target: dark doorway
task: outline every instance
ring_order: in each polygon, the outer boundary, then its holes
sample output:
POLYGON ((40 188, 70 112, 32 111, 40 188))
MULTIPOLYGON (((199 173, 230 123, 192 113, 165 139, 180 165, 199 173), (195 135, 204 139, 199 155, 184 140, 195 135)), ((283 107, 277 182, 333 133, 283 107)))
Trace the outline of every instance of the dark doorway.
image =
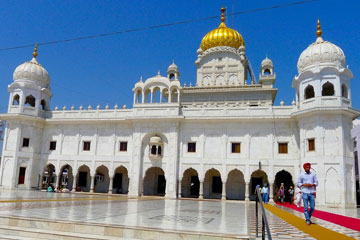
POLYGON ((158 175, 158 180, 157 193, 160 195, 164 195, 165 193, 166 182, 165 177, 164 175, 158 175))
POLYGON ((81 187, 86 187, 87 185, 87 172, 79 172, 79 179, 78 186, 81 187))
POLYGON ((190 195, 193 196, 198 197, 199 195, 199 189, 200 185, 198 176, 191 176, 190 191, 190 195))
POLYGON ((220 193, 221 195, 222 191, 222 184, 221 177, 219 176, 213 176, 212 193, 220 193))
POLYGON ((252 177, 251 180, 252 183, 251 188, 251 194, 256 194, 255 191, 257 185, 259 185, 261 188, 263 185, 263 183, 262 178, 256 177, 252 177))
POLYGON ((121 193, 122 190, 122 178, 123 174, 121 173, 116 173, 113 180, 113 188, 117 188, 121 193))
POLYGON ((25 179, 25 175, 26 169, 25 167, 20 167, 19 173, 18 184, 24 184, 25 179))
POLYGON ((290 199, 288 191, 290 187, 290 186, 294 186, 292 179, 292 177, 290 173, 284 170, 283 170, 279 172, 278 172, 275 177, 274 190, 275 197, 274 200, 277 200, 276 196, 278 195, 278 192, 282 183, 283 183, 285 190, 285 200, 286 202, 290 202, 290 199))

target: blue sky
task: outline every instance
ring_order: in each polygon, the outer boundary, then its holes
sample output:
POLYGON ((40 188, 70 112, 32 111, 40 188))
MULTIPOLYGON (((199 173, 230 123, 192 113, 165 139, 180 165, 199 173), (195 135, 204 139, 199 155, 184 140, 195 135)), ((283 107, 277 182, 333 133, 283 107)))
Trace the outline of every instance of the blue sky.
MULTIPOLYGON (((142 75, 144 79, 157 75, 158 69, 164 76, 168 67, 174 59, 180 70, 180 81, 187 84, 196 82, 196 52, 204 35, 219 25, 220 17, 217 19, 201 21, 155 29, 71 42, 40 46, 38 60, 50 74, 53 97, 50 104, 51 108, 74 105, 78 109, 81 103, 85 108, 89 105, 95 107, 98 103, 103 109, 107 103, 112 109, 115 104, 132 106, 133 97, 132 88, 142 75)), ((84 1, 47 1, 43 0, 23 1, 12 0, 0 2, 0 48, 4 48, 84 36, 125 30, 220 15, 220 8, 227 5, 227 13, 236 12, 284 4, 298 1, 262 0, 223 1, 219 0, 163 1, 84 1)), ((301 52, 316 39, 316 20, 320 17, 323 33, 323 39, 331 42, 342 48, 346 56, 347 63, 355 76, 351 83, 353 107, 360 109, 359 81, 360 73, 360 20, 358 13, 360 2, 356 0, 347 1, 321 0, 320 1, 259 12, 238 15, 227 19, 227 25, 241 32, 246 44, 246 54, 250 60, 256 76, 258 77, 260 64, 267 54, 272 59, 277 77, 275 85, 278 89, 275 106, 283 99, 286 105, 290 105, 296 93, 291 87, 292 79, 297 73, 296 63, 301 52)), ((33 47, 0 52, 0 113, 7 112, 8 98, 7 86, 12 82, 12 73, 17 66, 31 59, 33 47)))

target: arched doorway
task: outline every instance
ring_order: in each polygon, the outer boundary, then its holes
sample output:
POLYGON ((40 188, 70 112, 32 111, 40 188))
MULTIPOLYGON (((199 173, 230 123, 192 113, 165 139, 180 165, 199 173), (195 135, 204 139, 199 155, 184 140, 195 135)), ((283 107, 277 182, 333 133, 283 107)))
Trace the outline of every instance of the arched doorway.
POLYGON ((257 170, 252 173, 250 183, 250 189, 249 197, 250 195, 250 200, 254 200, 256 199, 256 195, 255 190, 257 185, 259 185, 262 187, 265 183, 268 184, 269 184, 268 180, 268 176, 267 175, 264 171, 260 170, 257 170))
POLYGON ((226 185, 226 197, 227 199, 238 200, 245 200, 245 182, 243 173, 237 169, 233 169, 228 175, 226 185))
POLYGON ((91 178, 90 174, 90 170, 88 166, 84 165, 83 165, 79 167, 78 172, 77 187, 77 191, 89 192, 90 190, 91 178))
POLYGON ((166 180, 164 175, 164 171, 161 168, 157 167, 152 167, 147 170, 145 175, 144 182, 144 195, 152 195, 165 196, 166 184, 166 180))
POLYGON ((52 164, 48 164, 44 169, 43 173, 42 182, 41 188, 43 189, 47 189, 50 185, 53 185, 55 187, 56 178, 55 171, 55 166, 52 164))
POLYGON ((126 168, 122 166, 121 166, 117 168, 116 169, 114 174, 113 183, 113 193, 123 194, 127 194, 128 192, 129 180, 128 176, 128 172, 126 168))
POLYGON ((286 202, 290 202, 290 199, 288 191, 290 187, 290 186, 294 186, 291 174, 288 172, 284 170, 280 170, 275 176, 274 189, 274 200, 276 201, 278 200, 277 195, 278 197, 278 192, 281 185, 283 183, 285 190, 285 200, 286 202))
POLYGON ((221 199, 222 195, 222 184, 221 175, 219 171, 215 169, 211 169, 206 172, 204 182, 204 192, 203 194, 204 198, 219 199, 221 199))
POLYGON ((94 192, 99 193, 108 193, 109 186, 110 180, 108 170, 108 168, 103 165, 100 165, 96 170, 94 181, 94 192))
POLYGON ((73 178, 72 167, 69 165, 67 164, 63 166, 60 171, 59 177, 58 181, 59 179, 58 185, 59 189, 65 188, 71 190, 72 190, 73 182, 73 178))
POLYGON ((199 193, 200 183, 197 171, 192 168, 189 168, 184 172, 181 183, 181 196, 184 197, 197 198, 199 197, 199 193))

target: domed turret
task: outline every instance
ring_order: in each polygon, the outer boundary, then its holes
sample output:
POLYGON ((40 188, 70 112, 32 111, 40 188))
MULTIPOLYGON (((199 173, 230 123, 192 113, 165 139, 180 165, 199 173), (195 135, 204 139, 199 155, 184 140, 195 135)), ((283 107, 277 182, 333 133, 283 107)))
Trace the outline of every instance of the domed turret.
POLYGON ((36 46, 33 53, 33 57, 31 61, 26 62, 18 66, 15 70, 13 74, 13 79, 14 81, 21 80, 31 80, 36 81, 39 86, 46 88, 49 86, 50 80, 47 70, 40 64, 38 63, 36 59, 37 55, 37 46, 36 46))
POLYGON ((266 54, 266 58, 261 62, 260 74, 259 79, 259 83, 264 87, 272 88, 275 82, 276 78, 274 71, 273 63, 271 59, 270 60, 266 54))
POLYGON ((168 68, 167 73, 167 77, 171 80, 178 80, 178 79, 180 75, 179 70, 178 72, 178 67, 174 62, 174 60, 171 65, 168 68))
POLYGON ((261 74, 264 75, 272 75, 273 73, 273 64, 271 60, 271 59, 267 58, 269 57, 267 55, 266 57, 261 63, 261 74))
POLYGON ((215 29, 206 34, 202 40, 200 47, 203 51, 204 51, 213 47, 223 46, 227 46, 235 48, 239 48, 240 46, 245 45, 245 43, 241 35, 235 30, 227 27, 224 22, 225 20, 224 14, 225 12, 225 8, 221 8, 222 15, 221 18, 221 22, 218 28, 215 29))
POLYGON ((297 67, 299 73, 305 71, 310 67, 318 63, 321 66, 335 66, 340 65, 341 68, 344 68, 346 63, 345 56, 341 48, 330 42, 323 40, 321 36, 322 34, 320 23, 320 20, 318 20, 317 29, 317 37, 316 41, 308 46, 301 54, 298 60, 297 67))

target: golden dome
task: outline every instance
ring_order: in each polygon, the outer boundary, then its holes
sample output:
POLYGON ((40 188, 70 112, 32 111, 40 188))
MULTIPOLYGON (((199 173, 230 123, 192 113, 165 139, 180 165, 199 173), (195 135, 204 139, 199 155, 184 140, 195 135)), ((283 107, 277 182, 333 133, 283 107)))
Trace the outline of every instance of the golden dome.
POLYGON ((218 28, 215 29, 206 34, 202 40, 200 47, 203 51, 204 51, 213 47, 222 46, 227 46, 231 47, 238 48, 242 45, 246 46, 245 45, 245 43, 241 35, 235 30, 227 27, 224 22, 225 18, 224 16, 225 10, 225 8, 221 8, 222 15, 221 18, 221 23, 218 28))

